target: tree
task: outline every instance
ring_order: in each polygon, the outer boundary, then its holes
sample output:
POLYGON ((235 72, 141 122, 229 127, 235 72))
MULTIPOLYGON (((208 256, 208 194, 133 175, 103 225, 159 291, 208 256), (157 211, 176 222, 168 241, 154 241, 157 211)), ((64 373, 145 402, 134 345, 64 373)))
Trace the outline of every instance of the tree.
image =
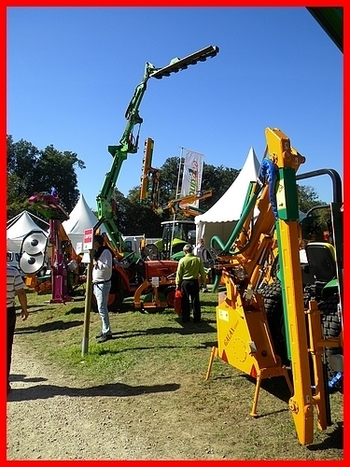
POLYGON ((13 217, 24 209, 33 210, 27 199, 36 192, 50 192, 52 186, 58 190, 60 202, 69 213, 75 205, 79 197, 79 192, 77 188, 77 181, 76 166, 81 169, 85 168, 84 162, 78 158, 76 153, 69 151, 62 152, 55 149, 53 145, 47 146, 44 150, 40 150, 31 143, 23 140, 14 143, 12 135, 7 135, 7 166, 8 170, 7 187, 7 214, 8 218, 13 217))
POLYGON ((311 209, 310 215, 305 218, 302 222, 303 236, 305 239, 309 240, 313 237, 320 241, 323 237, 323 232, 331 230, 330 223, 331 214, 330 211, 330 205, 320 200, 314 188, 310 186, 303 186, 297 185, 298 192, 299 208, 301 212, 308 213, 311 209))
POLYGON ((21 212, 23 209, 27 209, 29 204, 27 200, 32 193, 31 186, 35 178, 33 169, 36 165, 39 155, 39 150, 31 143, 21 140, 17 143, 14 143, 11 135, 7 135, 7 216, 10 218, 21 212))
POLYGON ((161 237, 161 218, 147 205, 142 204, 139 199, 139 187, 135 187, 129 191, 128 197, 126 197, 117 189, 114 190, 114 199, 116 202, 117 207, 116 216, 116 221, 119 232, 124 235, 140 235, 144 234, 148 237, 161 237))
POLYGON ((206 211, 211 207, 219 200, 232 184, 239 174, 240 170, 225 167, 221 165, 217 167, 209 164, 204 164, 203 168, 202 187, 203 190, 210 190, 214 191, 212 197, 206 199, 201 202, 201 208, 206 211))
MULTIPOLYGON (((159 169, 152 169, 159 172, 160 176, 159 180, 158 191, 155 197, 152 196, 153 183, 150 177, 148 184, 148 199, 144 201, 140 201, 140 186, 133 187, 129 192, 126 199, 118 197, 118 201, 125 223, 118 219, 120 231, 126 234, 144 234, 149 237, 156 237, 161 236, 161 222, 173 218, 170 210, 161 210, 170 201, 180 197, 177 187, 181 185, 183 173, 181 168, 179 174, 179 157, 169 157, 159 169)), ((222 166, 216 167, 204 163, 201 190, 213 190, 213 196, 204 200, 200 200, 200 208, 204 211, 208 210, 225 192, 231 185, 239 173, 239 170, 227 168, 222 166)), ((187 218, 179 213, 176 218, 187 218)))
MULTIPOLYGON (((203 168, 201 189, 204 191, 209 190, 213 190, 213 196, 204 200, 200 201, 200 208, 204 211, 208 210, 228 189, 239 174, 239 170, 221 166, 217 167, 204 163, 203 168)), ((158 206, 161 207, 166 205, 170 201, 180 197, 179 189, 181 185, 183 174, 183 165, 181 166, 179 174, 179 168, 180 158, 175 156, 167 159, 159 170, 160 174, 158 192, 156 197, 158 206)), ((135 187, 129 191, 128 198, 134 200, 139 199, 140 187, 135 187)), ((148 200, 151 205, 152 180, 150 180, 148 185, 149 193, 148 200)))
POLYGON ((172 199, 179 197, 179 193, 175 192, 178 188, 178 177, 179 179, 179 184, 181 187, 182 173, 182 168, 179 176, 179 164, 180 158, 175 156, 166 159, 166 160, 160 169, 159 194, 160 205, 165 205, 172 199))
POLYGON ((78 182, 76 173, 74 167, 76 164, 81 169, 85 168, 84 162, 78 158, 76 153, 69 151, 60 152, 51 145, 46 147, 44 151, 41 151, 41 155, 36 168, 36 176, 39 180, 36 185, 36 191, 45 191, 54 186, 58 191, 60 201, 65 207, 68 212, 70 212, 78 200, 79 196, 79 191, 77 187, 78 182))
POLYGON ((318 199, 318 195, 313 187, 309 186, 305 186, 297 185, 298 194, 299 206, 300 211, 307 213, 310 209, 314 207, 323 204, 327 204, 318 199))

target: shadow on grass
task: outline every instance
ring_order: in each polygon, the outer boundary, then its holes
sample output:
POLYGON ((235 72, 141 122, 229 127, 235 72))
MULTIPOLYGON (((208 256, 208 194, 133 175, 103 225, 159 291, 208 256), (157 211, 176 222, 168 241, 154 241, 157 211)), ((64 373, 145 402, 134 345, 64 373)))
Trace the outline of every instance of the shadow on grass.
POLYGON ((48 332, 52 331, 69 329, 74 327, 83 325, 84 321, 80 320, 81 321, 75 321, 65 322, 60 320, 54 322, 46 323, 36 326, 28 326, 24 328, 18 329, 15 332, 15 334, 24 334, 48 332))
MULTIPOLYGON (((261 385, 261 389, 265 390, 272 395, 286 403, 290 400, 291 394, 284 376, 277 376, 275 377, 267 378, 263 379, 261 385)), ((256 386, 256 379, 249 376, 249 375, 242 374, 239 376, 246 379, 256 386)))
MULTIPOLYGON (((28 304, 28 309, 30 313, 31 314, 38 313, 41 311, 46 311, 50 310, 54 312, 57 307, 57 304, 44 303, 45 304, 28 304)), ((64 311, 65 316, 66 315, 73 314, 80 314, 84 313, 84 305, 77 302, 77 306, 67 310, 68 311, 64 311)), ((19 316, 21 313, 21 309, 19 306, 16 310, 16 314, 19 316)), ((58 304, 59 305, 63 305, 64 307, 64 304, 58 304)))
MULTIPOLYGON (((31 313, 36 312, 41 310, 38 309, 42 308, 46 308, 51 304, 47 303, 42 303, 44 304, 28 304, 27 308, 31 310, 30 311, 31 313), (34 308, 34 310, 31 309, 34 308)), ((21 308, 19 306, 16 311, 19 313, 21 312, 21 308)))
POLYGON ((144 336, 151 335, 177 334, 183 335, 198 334, 204 334, 216 332, 216 329, 204 322, 199 323, 188 323, 184 324, 182 328, 168 327, 150 328, 142 330, 128 331, 119 331, 113 332, 113 336, 112 340, 118 338, 127 338, 144 336))
POLYGON ((79 306, 81 307, 75 307, 68 310, 64 312, 64 315, 76 314, 80 314, 84 313, 84 306, 79 306))
POLYGON ((333 448, 338 449, 343 449, 343 422, 337 422, 333 431, 329 434, 327 434, 327 438, 320 443, 307 446, 307 449, 311 451, 315 451, 329 449, 333 448))
POLYGON ((26 378, 28 377, 24 374, 11 374, 10 377, 10 382, 19 381, 30 382, 34 382, 47 381, 47 379, 42 377, 36 377, 26 378))
POLYGON ((213 313, 215 312, 215 308, 217 305, 217 303, 213 303, 213 301, 211 300, 205 300, 205 298, 201 297, 200 302, 201 306, 204 307, 209 307, 213 308, 213 313))
POLYGON ((180 385, 176 383, 172 383, 160 385, 150 385, 132 386, 121 383, 109 383, 87 388, 73 388, 64 386, 48 385, 42 385, 32 386, 25 388, 12 389, 8 396, 8 401, 13 402, 33 400, 46 399, 57 396, 76 397, 96 397, 94 396, 129 397, 151 393, 170 392, 180 389, 180 385))
MULTIPOLYGON (((121 350, 112 349, 110 348, 106 349, 100 348, 102 349, 98 351, 98 355, 102 356, 103 355, 119 355, 123 353, 125 353, 137 351, 145 351, 165 349, 167 350, 172 349, 183 349, 183 347, 182 346, 172 345, 157 345, 155 346, 142 346, 125 348, 121 350)), ((206 348, 204 344, 199 343, 191 346, 188 346, 187 349, 204 349, 206 348)))
POLYGON ((204 343, 206 347, 210 347, 210 348, 214 347, 218 347, 218 341, 216 340, 214 341, 208 341, 204 343))

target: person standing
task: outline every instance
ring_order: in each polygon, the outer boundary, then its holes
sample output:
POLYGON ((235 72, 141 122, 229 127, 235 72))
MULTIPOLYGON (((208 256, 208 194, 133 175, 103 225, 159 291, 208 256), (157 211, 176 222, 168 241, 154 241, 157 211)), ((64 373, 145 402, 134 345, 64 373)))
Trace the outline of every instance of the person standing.
POLYGON ((16 320, 16 316, 15 297, 17 296, 19 300, 21 308, 21 317, 23 321, 28 318, 27 301, 27 296, 24 288, 24 284, 21 276, 17 268, 14 267, 7 264, 7 392, 10 392, 11 388, 9 380, 12 356, 12 351, 16 320))
POLYGON ((185 256, 179 260, 175 281, 177 289, 181 289, 182 295, 181 301, 182 311, 182 322, 185 323, 190 321, 190 301, 191 299, 193 310, 193 322, 197 323, 201 321, 201 313, 199 293, 199 275, 201 278, 203 284, 206 278, 206 274, 204 268, 201 258, 193 254, 193 248, 191 244, 186 244, 183 249, 185 256))
POLYGON ((102 322, 102 329, 100 334, 96 336, 98 343, 103 343, 112 338, 112 334, 110 324, 108 306, 108 298, 111 287, 113 256, 111 251, 108 247, 104 245, 104 239, 102 235, 94 235, 94 246, 95 254, 93 260, 92 278, 93 288, 93 292, 96 299, 98 311, 102 322))
POLYGON ((204 244, 204 239, 202 238, 200 238, 198 243, 194 249, 194 255, 199 256, 202 260, 202 253, 205 247, 204 244))
MULTIPOLYGON (((203 267, 204 265, 204 250, 206 250, 203 238, 200 238, 198 243, 196 247, 194 249, 194 255, 200 257, 203 263, 203 267)), ((204 293, 208 292, 208 289, 206 283, 206 279, 205 281, 201 283, 201 288, 204 293)))

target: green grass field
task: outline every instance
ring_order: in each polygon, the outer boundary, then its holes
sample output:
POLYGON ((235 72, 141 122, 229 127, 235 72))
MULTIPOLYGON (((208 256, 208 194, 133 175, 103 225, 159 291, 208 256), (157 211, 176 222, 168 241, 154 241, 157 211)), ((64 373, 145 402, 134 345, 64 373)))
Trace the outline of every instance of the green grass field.
POLYGON ((257 419, 250 416, 255 386, 254 381, 217 357, 214 361, 209 380, 205 381, 211 350, 217 344, 216 317, 217 294, 209 293, 201 294, 203 322, 197 325, 190 323, 184 326, 170 308, 162 313, 148 314, 133 310, 132 299, 126 299, 121 313, 110 313, 113 339, 101 344, 97 343, 95 337, 101 330, 100 316, 93 312, 85 316, 83 295, 65 304, 50 304, 51 295, 39 295, 28 289, 29 317, 27 321, 17 320, 17 336, 25 345, 31 357, 53 364, 64 375, 72 375, 79 386, 90 387, 106 384, 119 383, 140 388, 155 385, 171 387, 171 397, 159 397, 159 410, 181 417, 187 416, 198 424, 198 429, 210 428, 211 439, 227 445, 227 459, 276 459, 341 460, 343 456, 343 395, 338 393, 331 395, 332 426, 323 431, 318 430, 315 416, 314 443, 303 447, 298 442, 294 424, 288 405, 290 394, 283 378, 264 379, 259 399, 257 419), (83 354, 84 321, 89 333, 87 351, 83 354))

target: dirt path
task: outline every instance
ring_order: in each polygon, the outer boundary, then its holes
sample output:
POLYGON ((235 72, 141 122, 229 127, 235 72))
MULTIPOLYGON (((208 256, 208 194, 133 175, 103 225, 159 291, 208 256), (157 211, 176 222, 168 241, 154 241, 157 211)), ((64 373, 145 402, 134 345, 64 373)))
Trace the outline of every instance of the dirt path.
POLYGON ((11 377, 13 389, 9 396, 8 409, 8 459, 134 459, 139 457, 152 458, 153 450, 141 452, 141 443, 135 439, 127 439, 124 428, 124 421, 115 405, 111 404, 110 396, 83 395, 87 392, 82 388, 76 387, 73 381, 64 380, 49 366, 32 360, 27 354, 19 340, 15 337, 11 377))
POLYGON ((270 452, 271 459, 338 460, 342 458, 342 424, 334 424, 325 434, 316 432, 314 445, 311 449, 298 445, 289 433, 285 418, 285 402, 266 392, 265 397, 273 398, 274 416, 253 419, 246 412, 246 401, 242 402, 243 412, 236 405, 234 410, 230 410, 234 396, 230 384, 226 385, 226 393, 222 389, 225 381, 219 379, 201 388, 192 382, 199 380, 199 375, 180 373, 171 381, 160 372, 151 378, 142 377, 139 384, 126 383, 117 380, 106 384, 98 384, 98 374, 94 380, 82 382, 73 376, 66 377, 52 365, 38 359, 21 335, 17 334, 14 341, 12 370, 10 379, 13 389, 9 395, 7 406, 7 460, 178 460, 217 460, 258 459, 270 452), (215 406, 215 418, 210 410, 203 409, 207 400, 211 400, 215 392, 219 404, 215 406), (271 447, 276 427, 280 427, 280 437, 275 452, 271 447))
MULTIPOLYGON (((155 391, 149 393, 143 389, 120 384, 110 386, 82 387, 71 377, 66 379, 50 365, 37 361, 29 354, 20 337, 15 335, 11 376, 12 391, 9 396, 7 406, 7 460, 34 459, 68 460, 79 459, 93 460, 118 459, 221 459, 226 457, 220 449, 213 449, 208 442, 208 436, 194 436, 187 420, 180 420, 177 414, 166 414, 154 408, 155 391), (182 437, 177 436, 181 429, 182 437)), ((156 396, 160 404, 169 396, 163 386, 156 396)))

